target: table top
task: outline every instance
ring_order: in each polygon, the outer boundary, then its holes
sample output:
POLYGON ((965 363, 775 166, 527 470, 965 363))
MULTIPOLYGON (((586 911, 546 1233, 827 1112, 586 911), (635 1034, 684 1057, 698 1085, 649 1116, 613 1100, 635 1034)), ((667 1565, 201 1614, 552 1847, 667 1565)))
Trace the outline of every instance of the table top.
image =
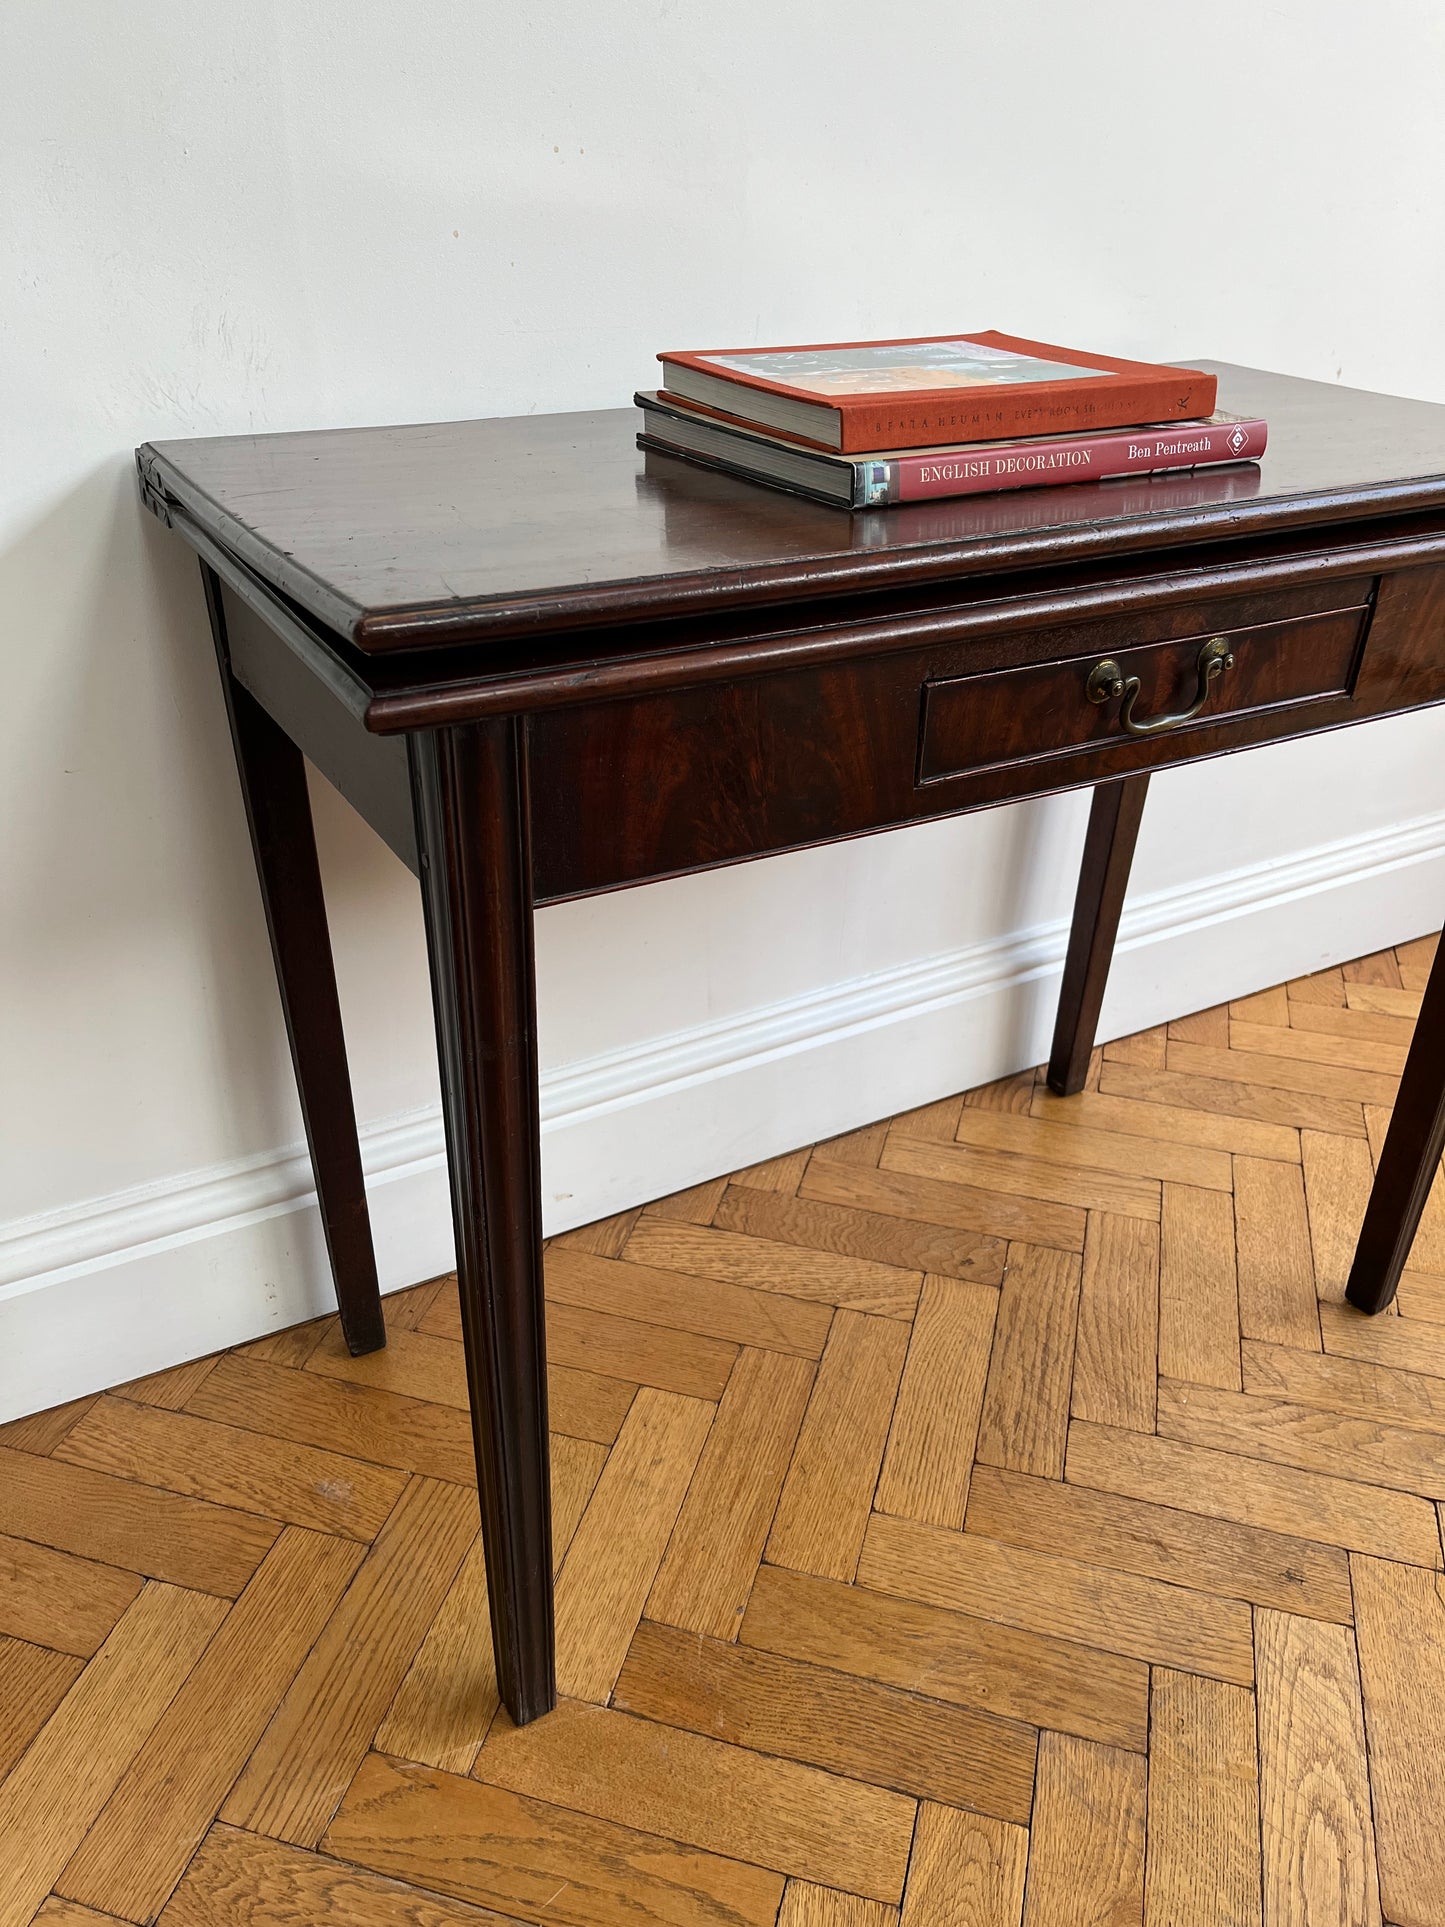
POLYGON ((1029 490, 849 513, 637 449, 635 409, 157 442, 138 451, 143 476, 206 532, 323 625, 366 652, 482 644, 569 630, 926 583, 1002 569, 1035 567, 1388 514, 1445 509, 1445 406, 1192 359, 1220 376, 1219 407, 1268 419, 1270 444, 1261 464, 1029 490))

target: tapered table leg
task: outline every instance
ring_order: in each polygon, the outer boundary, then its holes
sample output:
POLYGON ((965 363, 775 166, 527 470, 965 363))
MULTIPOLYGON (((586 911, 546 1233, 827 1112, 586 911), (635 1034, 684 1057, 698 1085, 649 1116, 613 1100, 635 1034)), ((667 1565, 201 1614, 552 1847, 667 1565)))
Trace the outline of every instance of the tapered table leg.
POLYGON ((1048 1088, 1063 1096, 1081 1091, 1086 1080, 1149 779, 1147 772, 1094 787, 1047 1076, 1048 1088))
POLYGON ((500 1692, 515 1722, 524 1724, 555 1705, 555 1680, 533 930, 524 724, 507 718, 412 736, 410 751, 424 902, 441 1065, 463 1332, 477 1463, 493 1638, 500 1692))
POLYGON ((219 577, 203 562, 202 575, 229 720, 345 1341, 354 1355, 385 1345, 385 1331, 347 1060, 303 757, 287 735, 232 676, 219 577))
POLYGON ((1441 942, 1428 980, 1346 1288, 1347 1301, 1365 1313, 1378 1313, 1393 1299, 1445 1148, 1445 943, 1441 942))

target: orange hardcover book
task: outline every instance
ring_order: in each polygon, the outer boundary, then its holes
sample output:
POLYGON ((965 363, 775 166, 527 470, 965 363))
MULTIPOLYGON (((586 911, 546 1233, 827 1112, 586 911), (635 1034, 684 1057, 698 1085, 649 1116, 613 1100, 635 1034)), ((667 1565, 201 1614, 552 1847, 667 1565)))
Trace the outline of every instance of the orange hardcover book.
POLYGON ((802 346, 660 353, 664 394, 807 444, 848 454, 1204 418, 1215 412, 1217 379, 1203 371, 1092 354, 987 331, 977 334, 802 346))

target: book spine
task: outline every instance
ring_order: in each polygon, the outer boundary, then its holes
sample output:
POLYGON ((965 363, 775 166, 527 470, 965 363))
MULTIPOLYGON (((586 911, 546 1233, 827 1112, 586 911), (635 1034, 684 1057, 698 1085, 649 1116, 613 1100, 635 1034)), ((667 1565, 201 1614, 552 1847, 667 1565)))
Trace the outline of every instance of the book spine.
MULTIPOLYGON (((1260 419, 1082 435, 970 449, 966 454, 897 457, 888 463, 887 492, 872 490, 873 501, 905 502, 1044 485, 1058 485, 1163 470, 1259 459, 1266 447, 1267 427, 1260 419)), ((858 461, 860 476, 885 465, 858 461)))
POLYGON ((1069 385, 1071 392, 1011 398, 1005 389, 991 385, 962 390, 928 406, 889 406, 878 398, 834 402, 840 417, 840 453, 854 455, 881 449, 973 441, 991 441, 1052 434, 1101 433, 1132 423, 1155 423, 1206 417, 1216 410, 1217 381, 1214 376, 1181 371, 1173 378, 1109 379, 1091 396, 1087 382, 1069 385))

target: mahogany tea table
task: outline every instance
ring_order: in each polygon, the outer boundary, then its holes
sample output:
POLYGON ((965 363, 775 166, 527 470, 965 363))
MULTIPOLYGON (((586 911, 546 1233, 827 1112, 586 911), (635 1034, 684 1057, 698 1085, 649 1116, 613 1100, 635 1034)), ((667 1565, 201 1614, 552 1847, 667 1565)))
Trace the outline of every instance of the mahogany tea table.
MULTIPOLYGON (((1049 1071, 1056 1092, 1082 1087, 1151 771, 1445 701, 1445 407, 1220 366, 1220 406, 1269 419, 1264 463, 847 513, 636 450, 633 410, 155 443, 137 452, 145 504, 198 551, 347 1343, 357 1352, 385 1343, 366 1197, 303 766, 307 756, 420 878, 439 1046, 461 1302, 498 1680, 514 1720, 530 1721, 555 1703, 532 911, 543 904, 1089 784, 1093 797, 1049 1071)), ((1348 1286, 1352 1304, 1376 1312, 1392 1298, 1445 1139, 1445 945, 1430 981, 1348 1286)))

